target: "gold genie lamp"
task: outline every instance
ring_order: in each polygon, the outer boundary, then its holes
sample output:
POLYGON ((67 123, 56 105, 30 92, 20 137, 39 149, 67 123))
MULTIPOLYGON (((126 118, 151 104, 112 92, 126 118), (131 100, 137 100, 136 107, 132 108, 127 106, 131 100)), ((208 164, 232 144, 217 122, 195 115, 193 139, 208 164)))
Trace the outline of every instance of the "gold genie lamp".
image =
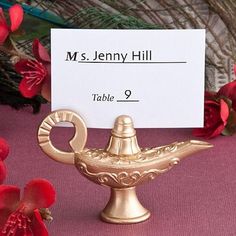
POLYGON ((137 197, 136 192, 136 186, 149 180, 153 180, 155 177, 168 171, 185 157, 205 149, 212 147, 212 145, 206 142, 192 140, 183 142, 177 142, 164 146, 152 148, 145 148, 141 149, 138 144, 135 131, 132 120, 129 116, 122 115, 117 118, 111 133, 110 139, 105 149, 92 149, 84 148, 87 140, 87 129, 85 123, 79 115, 69 110, 58 110, 53 112, 42 121, 38 131, 38 138, 39 144, 43 151, 51 158, 62 163, 75 165, 81 174, 90 180, 101 185, 111 187, 111 192, 110 199, 101 214, 101 218, 106 222, 124 224, 137 223, 147 220, 150 216, 150 212, 142 206, 137 197), (75 134, 69 143, 73 152, 64 152, 54 147, 50 139, 50 134, 51 130, 56 124, 61 122, 69 122, 73 124, 75 129, 75 134))

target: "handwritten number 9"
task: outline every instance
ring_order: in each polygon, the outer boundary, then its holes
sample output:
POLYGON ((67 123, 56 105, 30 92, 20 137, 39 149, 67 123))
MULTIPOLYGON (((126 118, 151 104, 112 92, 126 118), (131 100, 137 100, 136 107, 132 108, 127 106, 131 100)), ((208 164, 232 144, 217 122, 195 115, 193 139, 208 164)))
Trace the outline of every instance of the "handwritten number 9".
POLYGON ((131 90, 125 90, 126 99, 128 99, 131 95, 131 90))

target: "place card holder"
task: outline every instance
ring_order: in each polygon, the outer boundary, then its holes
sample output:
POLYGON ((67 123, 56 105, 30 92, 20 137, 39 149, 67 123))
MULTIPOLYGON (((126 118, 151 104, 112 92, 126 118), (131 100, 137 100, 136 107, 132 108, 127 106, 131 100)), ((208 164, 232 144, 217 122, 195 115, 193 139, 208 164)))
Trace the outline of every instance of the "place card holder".
POLYGON ((87 128, 85 123, 81 117, 73 111, 67 110, 58 110, 53 112, 44 119, 40 125, 38 131, 38 141, 41 148, 49 157, 56 161, 67 164, 73 164, 83 176, 97 184, 110 187, 111 191, 110 198, 106 206, 101 213, 102 220, 110 223, 125 224, 138 223, 147 220, 150 216, 150 212, 142 206, 136 194, 136 186, 153 179, 157 176, 168 171, 175 165, 179 163, 181 159, 202 150, 212 147, 212 145, 206 142, 191 140, 183 142, 175 142, 169 145, 151 148, 140 148, 137 141, 136 132, 131 117, 124 115, 117 117, 107 145, 104 149, 99 149, 93 148, 91 149, 85 148, 87 137, 87 128), (75 133, 73 137, 69 142, 73 152, 68 152, 62 151, 53 146, 50 137, 50 133, 53 127, 60 122, 67 122, 72 123, 75 129, 75 133))

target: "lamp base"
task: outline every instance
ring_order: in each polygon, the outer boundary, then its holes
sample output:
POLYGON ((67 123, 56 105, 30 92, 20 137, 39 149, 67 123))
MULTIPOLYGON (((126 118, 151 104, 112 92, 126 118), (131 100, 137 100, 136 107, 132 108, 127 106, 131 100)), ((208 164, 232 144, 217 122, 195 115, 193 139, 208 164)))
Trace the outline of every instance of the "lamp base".
POLYGON ((111 193, 109 201, 104 209, 101 214, 101 216, 102 220, 109 223, 124 224, 129 224, 142 222, 148 219, 151 215, 149 211, 142 206, 137 197, 136 193, 136 189, 135 187, 131 187, 129 188, 120 188, 122 189, 115 188, 111 188, 111 193))

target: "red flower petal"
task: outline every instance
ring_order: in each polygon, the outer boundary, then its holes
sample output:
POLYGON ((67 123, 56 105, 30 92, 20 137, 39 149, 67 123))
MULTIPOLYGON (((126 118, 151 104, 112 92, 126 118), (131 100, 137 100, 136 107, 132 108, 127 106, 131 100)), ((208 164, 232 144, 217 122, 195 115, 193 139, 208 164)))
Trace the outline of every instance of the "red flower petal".
POLYGON ((0 163, 0 184, 2 184, 6 177, 6 169, 5 165, 1 160, 0 163))
POLYGON ((29 83, 27 78, 23 78, 21 81, 19 86, 19 90, 23 96, 27 98, 31 98, 38 94, 40 92, 42 85, 43 84, 34 85, 36 86, 31 86, 31 84, 29 83))
POLYGON ((219 100, 221 101, 211 100, 206 100, 204 104, 204 128, 200 128, 194 129, 192 133, 194 136, 207 138, 208 139, 218 136, 224 129, 227 123, 227 122, 229 115, 229 108, 227 103, 222 99, 219 100))
POLYGON ((231 100, 231 96, 236 93, 236 80, 233 81, 229 83, 228 83, 222 87, 220 89, 217 94, 218 95, 222 95, 230 98, 231 100))
POLYGON ((27 71, 31 69, 32 68, 29 68, 28 64, 29 60, 25 59, 23 59, 21 60, 15 64, 15 70, 19 73, 21 73, 23 71, 27 71))
POLYGON ((23 96, 26 97, 31 98, 40 92, 42 85, 43 82, 47 76, 48 72, 47 73, 47 68, 40 62, 36 60, 20 60, 17 64, 16 62, 15 68, 18 73, 22 74, 24 78, 21 81, 20 86, 19 84, 19 89, 23 96))
POLYGON ((43 84, 42 86, 41 93, 42 97, 46 99, 47 101, 51 101, 51 82, 49 78, 47 78, 43 84))
POLYGON ((197 128, 193 129, 192 134, 197 137, 203 137, 207 139, 210 137, 213 131, 212 132, 212 127, 208 128, 204 127, 205 128, 197 128))
POLYGON ((26 186, 24 190, 24 195, 22 201, 28 208, 33 210, 39 208, 46 208, 53 204, 55 200, 55 191, 52 185, 49 181, 42 179, 37 179, 30 181, 26 186))
POLYGON ((3 228, 6 221, 7 221, 8 217, 11 213, 12 212, 8 209, 2 208, 4 209, 0 209, 0 236, 4 236, 3 235, 1 232, 3 228))
POLYGON ((7 26, 3 25, 0 23, 0 45, 4 43, 7 38, 9 34, 9 31, 7 26))
POLYGON ((204 96, 205 100, 211 99, 215 99, 216 93, 214 92, 205 91, 205 92, 204 96))
POLYGON ((4 13, 2 8, 0 8, 0 24, 2 25, 6 25, 7 27, 7 23, 5 18, 4 13))
POLYGON ((214 128, 210 127, 212 128, 197 128, 192 131, 192 134, 197 137, 204 137, 206 139, 210 139, 215 137, 219 135, 220 135, 223 130, 225 126, 222 124, 218 126, 217 126, 214 128))
POLYGON ((23 18, 23 14, 24 14, 22 7, 20 6, 22 5, 17 4, 13 5, 13 6, 9 8, 9 13, 11 24, 11 30, 12 32, 17 30, 22 22, 23 18))
POLYGON ((9 32, 9 29, 7 25, 6 20, 4 15, 3 10, 4 9, 0 8, 0 45, 3 44, 8 36, 9 32))
MULTIPOLYGON (((26 233, 24 230, 25 229, 17 229, 17 231, 14 236, 34 236, 32 233, 30 229, 26 229, 26 233)), ((4 236, 7 234, 3 235, 4 236)))
POLYGON ((224 127, 225 126, 227 122, 229 115, 229 108, 227 103, 222 99, 220 101, 220 112, 221 118, 223 122, 224 127))
POLYGON ((16 186, 0 185, 0 209, 4 209, 5 208, 11 210, 13 212, 17 207, 19 203, 20 199, 20 189, 17 187, 16 186))
POLYGON ((193 136, 200 137, 204 137, 206 133, 205 129, 203 128, 195 128, 194 130, 193 128, 192 134, 193 136))
POLYGON ((45 225, 39 212, 37 208, 35 211, 34 209, 34 216, 32 220, 32 223, 31 228, 34 236, 48 236, 48 232, 45 225))
POLYGON ((206 100, 204 105, 205 107, 205 108, 209 106, 214 106, 212 107, 216 106, 214 107, 219 107, 219 103, 217 101, 213 100, 206 100))
POLYGON ((223 123, 221 124, 214 129, 212 129, 212 133, 207 136, 206 138, 210 139, 215 137, 221 134, 222 131, 224 130, 225 126, 223 123))
POLYGON ((1 138, 0 139, 0 160, 5 160, 9 153, 9 146, 5 139, 1 138))
POLYGON ((33 42, 33 53, 35 57, 37 60, 45 63, 49 63, 51 61, 50 58, 50 57, 47 51, 42 45, 39 41, 40 40, 36 39, 33 42))

